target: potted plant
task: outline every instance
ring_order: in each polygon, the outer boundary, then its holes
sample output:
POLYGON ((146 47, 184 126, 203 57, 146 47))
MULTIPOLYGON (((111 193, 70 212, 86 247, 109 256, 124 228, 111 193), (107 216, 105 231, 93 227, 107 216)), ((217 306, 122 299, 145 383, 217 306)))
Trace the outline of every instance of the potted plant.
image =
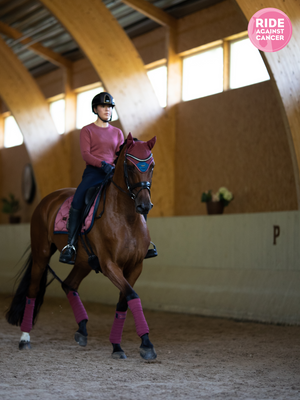
POLYGON ((1 199, 2 203, 2 212, 6 214, 9 214, 9 222, 12 223, 19 223, 22 217, 14 215, 20 210, 20 204, 18 199, 17 199, 11 192, 7 198, 3 198, 1 199))
POLYGON ((201 200, 201 201, 206 203, 207 209, 207 213, 210 214, 222 214, 224 210, 224 207, 228 206, 229 204, 233 199, 234 198, 232 194, 227 188, 223 187, 220 187, 217 193, 213 194, 211 190, 202 193, 201 200))

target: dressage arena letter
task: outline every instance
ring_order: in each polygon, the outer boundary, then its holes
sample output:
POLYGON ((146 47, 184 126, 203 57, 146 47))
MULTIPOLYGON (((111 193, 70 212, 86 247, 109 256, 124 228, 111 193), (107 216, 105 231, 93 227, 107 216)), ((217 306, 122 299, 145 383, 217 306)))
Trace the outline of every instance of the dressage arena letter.
POLYGON ((278 244, 276 243, 276 239, 280 236, 280 226, 276 225, 274 225, 273 228, 273 245, 274 245, 278 244))

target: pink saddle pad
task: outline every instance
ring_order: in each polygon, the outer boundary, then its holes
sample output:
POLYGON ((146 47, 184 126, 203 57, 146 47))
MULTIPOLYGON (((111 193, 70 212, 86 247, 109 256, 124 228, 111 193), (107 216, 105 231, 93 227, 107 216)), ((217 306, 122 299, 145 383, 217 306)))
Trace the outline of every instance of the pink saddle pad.
MULTIPOLYGON (((66 234, 68 233, 67 226, 67 222, 68 220, 70 207, 73 199, 73 195, 72 197, 67 198, 58 211, 55 219, 54 228, 54 233, 57 234, 66 234)), ((91 228, 93 224, 94 220, 94 215, 96 211, 95 209, 95 205, 97 202, 99 195, 100 194, 98 194, 83 224, 82 223, 81 233, 83 234, 88 232, 91 228)))

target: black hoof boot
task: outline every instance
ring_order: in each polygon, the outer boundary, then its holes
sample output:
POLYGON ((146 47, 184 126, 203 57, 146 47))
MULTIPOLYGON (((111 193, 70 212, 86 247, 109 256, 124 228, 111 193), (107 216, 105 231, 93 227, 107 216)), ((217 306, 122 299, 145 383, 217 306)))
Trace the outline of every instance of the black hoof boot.
POLYGON ((86 327, 87 319, 83 320, 78 324, 79 328, 75 334, 75 336, 74 337, 76 342, 81 346, 85 347, 87 344, 87 338, 88 334, 87 333, 86 327))
POLYGON ((142 341, 142 343, 140 347, 140 356, 145 360, 153 360, 157 358, 157 355, 153 346, 149 339, 148 334, 146 334, 141 337, 142 341))
POLYGON ((76 255, 76 251, 75 247, 71 245, 67 245, 62 249, 59 260, 60 262, 69 264, 73 265, 75 262, 76 255))
POLYGON ((127 357, 121 347, 120 344, 111 344, 113 345, 113 349, 112 358, 120 360, 127 359, 127 357))
POLYGON ((31 345, 30 342, 24 341, 20 341, 19 344, 19 350, 26 350, 31 349, 31 345))
POLYGON ((74 337, 76 342, 81 346, 85 347, 87 344, 87 336, 84 335, 77 331, 78 332, 76 332, 74 337))

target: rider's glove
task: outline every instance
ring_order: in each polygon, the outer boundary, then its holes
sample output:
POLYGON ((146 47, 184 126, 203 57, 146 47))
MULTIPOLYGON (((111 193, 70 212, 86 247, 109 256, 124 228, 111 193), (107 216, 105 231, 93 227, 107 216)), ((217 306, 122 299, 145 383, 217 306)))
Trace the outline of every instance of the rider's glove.
POLYGON ((102 161, 102 169, 105 173, 107 175, 111 173, 114 169, 115 167, 110 164, 109 164, 104 161, 102 161))

